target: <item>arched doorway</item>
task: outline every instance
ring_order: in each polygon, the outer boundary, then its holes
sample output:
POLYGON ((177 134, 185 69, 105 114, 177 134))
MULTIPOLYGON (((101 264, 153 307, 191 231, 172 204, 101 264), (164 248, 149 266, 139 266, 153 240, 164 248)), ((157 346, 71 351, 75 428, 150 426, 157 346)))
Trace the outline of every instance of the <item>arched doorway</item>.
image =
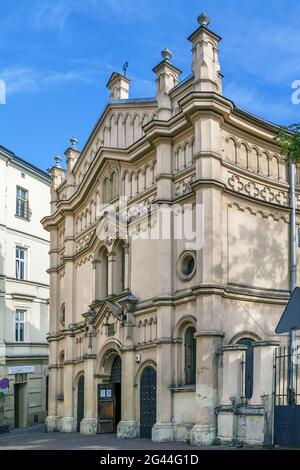
POLYGON ((117 431, 117 427, 121 419, 121 360, 120 356, 116 356, 113 360, 111 368, 110 383, 106 384, 98 384, 98 424, 99 426, 98 431, 101 433, 109 433, 117 431))
POLYGON ((113 430, 116 431, 117 427, 121 419, 121 359, 118 355, 114 360, 112 365, 111 376, 111 382, 113 386, 114 405, 114 409, 113 430))
POLYGON ((146 438, 151 439, 152 435, 152 428, 156 422, 156 372, 153 367, 147 366, 143 371, 141 376, 140 383, 140 438, 146 438))
POLYGON ((84 417, 84 375, 79 378, 77 389, 77 432, 80 432, 80 425, 81 421, 84 417))

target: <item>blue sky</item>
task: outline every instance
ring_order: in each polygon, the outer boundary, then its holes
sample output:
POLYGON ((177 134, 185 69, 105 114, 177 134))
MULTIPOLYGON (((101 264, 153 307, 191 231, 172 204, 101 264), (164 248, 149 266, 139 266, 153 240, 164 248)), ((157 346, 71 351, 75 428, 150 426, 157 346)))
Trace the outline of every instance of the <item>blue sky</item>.
POLYGON ((152 69, 161 59, 160 50, 167 46, 173 53, 173 63, 183 70, 182 79, 191 73, 191 57, 190 44, 186 38, 197 28, 197 15, 204 10, 212 17, 210 28, 223 37, 220 47, 220 56, 222 71, 224 75, 224 94, 242 108, 276 123, 285 124, 300 121, 300 105, 291 104, 292 82, 300 79, 300 1, 294 0, 278 0, 270 2, 229 0, 0 0, 0 78, 7 84, 7 99, 5 105, 0 105, 0 143, 27 160, 45 169, 52 165, 55 154, 65 152, 72 134, 79 138, 79 149, 83 146, 107 100, 108 92, 105 86, 112 71, 121 71, 124 61, 129 60, 128 76, 131 80, 131 97, 150 97, 155 95, 155 84, 152 69))

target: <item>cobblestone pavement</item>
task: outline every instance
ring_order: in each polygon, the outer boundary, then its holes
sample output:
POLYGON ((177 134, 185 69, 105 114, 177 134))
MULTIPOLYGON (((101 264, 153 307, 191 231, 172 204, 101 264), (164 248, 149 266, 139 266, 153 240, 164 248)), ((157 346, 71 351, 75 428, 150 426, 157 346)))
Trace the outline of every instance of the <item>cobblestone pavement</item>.
POLYGON ((207 447, 195 447, 185 443, 176 442, 154 443, 150 440, 144 439, 117 439, 116 434, 99 434, 92 436, 88 436, 77 433, 45 433, 45 425, 36 425, 25 429, 14 430, 8 433, 0 434, 0 451, 4 449, 11 450, 68 450, 72 449, 89 450, 178 450, 208 449, 212 450, 231 449, 228 447, 219 446, 207 447))

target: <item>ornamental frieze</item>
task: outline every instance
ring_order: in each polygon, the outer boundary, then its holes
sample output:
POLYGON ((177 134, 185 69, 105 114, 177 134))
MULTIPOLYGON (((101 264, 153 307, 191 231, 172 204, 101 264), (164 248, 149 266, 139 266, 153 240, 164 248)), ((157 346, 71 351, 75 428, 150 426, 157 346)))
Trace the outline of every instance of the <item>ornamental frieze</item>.
MULTIPOLYGON (((281 206, 287 207, 289 199, 287 191, 281 190, 275 188, 270 186, 266 186, 239 176, 233 173, 229 173, 229 177, 227 181, 227 184, 230 189, 234 191, 265 202, 277 204, 281 206)), ((300 205, 300 199, 299 202, 300 205)))
POLYGON ((180 197, 186 194, 191 192, 192 190, 191 184, 195 181, 195 175, 192 175, 182 180, 177 182, 175 185, 175 195, 176 197, 180 197))

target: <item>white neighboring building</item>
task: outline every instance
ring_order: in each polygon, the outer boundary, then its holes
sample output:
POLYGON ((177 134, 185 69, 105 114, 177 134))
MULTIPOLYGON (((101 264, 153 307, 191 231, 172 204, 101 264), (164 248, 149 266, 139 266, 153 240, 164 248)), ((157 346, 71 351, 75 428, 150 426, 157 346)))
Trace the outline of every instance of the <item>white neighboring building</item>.
POLYGON ((50 202, 50 179, 47 173, 23 160, 7 149, 0 145, 0 380, 7 377, 9 381, 8 394, 5 398, 4 417, 3 423, 13 427, 22 427, 44 421, 46 414, 48 347, 46 339, 48 328, 49 281, 47 271, 49 264, 49 236, 40 223, 43 216, 49 212, 50 202))

